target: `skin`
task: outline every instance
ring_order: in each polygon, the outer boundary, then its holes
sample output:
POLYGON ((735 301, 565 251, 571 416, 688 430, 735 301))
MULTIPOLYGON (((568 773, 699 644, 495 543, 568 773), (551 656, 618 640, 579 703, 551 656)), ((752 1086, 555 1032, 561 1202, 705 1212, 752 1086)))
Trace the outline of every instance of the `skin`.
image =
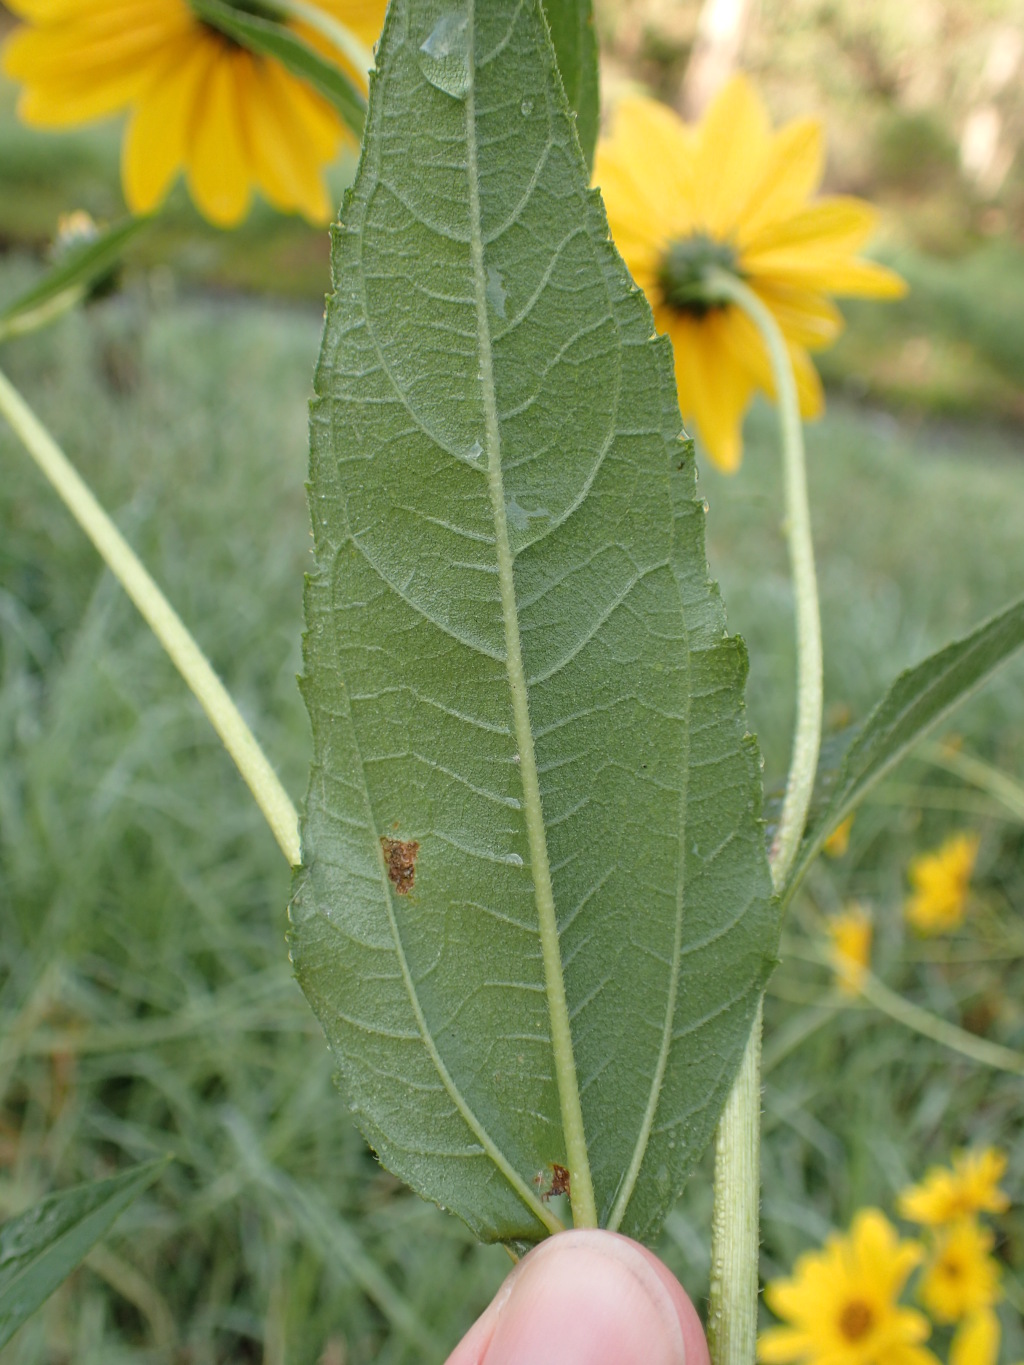
POLYGON ((507 1278, 495 1298, 450 1357, 446 1365, 709 1365, 708 1347, 697 1312, 675 1277, 650 1251, 624 1236, 605 1231, 579 1230, 552 1237, 531 1251, 507 1278))

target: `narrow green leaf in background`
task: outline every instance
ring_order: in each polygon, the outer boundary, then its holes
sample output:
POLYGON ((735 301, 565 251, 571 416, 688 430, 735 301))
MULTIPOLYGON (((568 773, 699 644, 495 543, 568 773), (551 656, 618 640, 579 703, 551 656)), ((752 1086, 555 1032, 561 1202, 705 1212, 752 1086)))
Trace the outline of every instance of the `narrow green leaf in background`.
POLYGON ((55 305, 54 312, 60 312, 65 302, 71 307, 86 296, 90 289, 116 268, 128 244, 148 226, 150 220, 143 218, 128 218, 92 239, 73 247, 33 286, 0 308, 0 340, 32 328, 32 319, 55 305))
POLYGON ((160 1158, 110 1178, 80 1185, 51 1196, 0 1227, 0 1347, 4 1344, 74 1270, 125 1209, 155 1180, 168 1162, 160 1158))
POLYGON ((591 0, 543 0, 543 6, 556 56, 558 67, 569 103, 576 114, 576 129, 588 171, 592 168, 599 128, 599 83, 598 44, 594 24, 591 0))
POLYGON ((272 19, 248 13, 225 0, 189 0, 190 5, 199 17, 242 46, 258 54, 278 60, 293 74, 308 82, 333 106, 356 137, 361 138, 364 126, 366 102, 362 93, 343 70, 283 24, 272 19))
POLYGON ((829 780, 818 780, 823 793, 809 822, 808 832, 782 894, 784 902, 789 899, 810 863, 818 854, 829 835, 867 793, 926 734, 981 685, 1024 644, 1024 599, 989 619, 968 636, 954 642, 900 675, 857 733, 829 780))
POLYGON ((745 649, 725 632, 723 607, 707 570, 692 452, 682 439, 670 350, 611 244, 603 208, 588 180, 538 0, 395 0, 385 23, 360 169, 334 238, 334 278, 313 405, 310 498, 317 566, 307 585, 304 690, 315 742, 290 934, 295 970, 333 1046, 357 1121, 386 1166, 489 1239, 532 1242, 560 1225, 552 1189, 568 1169, 575 1217, 652 1238, 710 1137, 737 1069, 778 940, 760 813, 759 755, 744 726, 745 649))

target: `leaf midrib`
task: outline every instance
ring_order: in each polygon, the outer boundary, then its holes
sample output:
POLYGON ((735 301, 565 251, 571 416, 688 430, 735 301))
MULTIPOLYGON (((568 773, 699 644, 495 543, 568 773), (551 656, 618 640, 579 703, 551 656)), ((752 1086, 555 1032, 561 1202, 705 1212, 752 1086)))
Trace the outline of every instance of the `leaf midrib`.
POLYGON ((576 1227, 596 1227, 598 1222, 566 997, 560 945, 521 644, 514 578, 514 560, 509 542, 501 461, 501 442, 486 291, 486 278, 479 185, 476 122, 475 3, 468 4, 468 56, 471 75, 466 101, 467 174, 470 216, 470 244, 476 312, 488 482, 494 522, 499 588, 506 647, 506 664, 518 750, 525 819, 552 1035, 552 1049, 570 1182, 570 1200, 576 1227))

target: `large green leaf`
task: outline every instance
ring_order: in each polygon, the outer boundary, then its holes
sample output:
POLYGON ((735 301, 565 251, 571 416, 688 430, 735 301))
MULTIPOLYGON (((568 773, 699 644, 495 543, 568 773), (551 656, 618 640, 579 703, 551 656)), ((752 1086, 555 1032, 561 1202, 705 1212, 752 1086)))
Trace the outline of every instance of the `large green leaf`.
POLYGON ((576 130, 588 169, 592 168, 599 127, 599 84, 598 45, 594 24, 591 0, 543 0, 543 6, 560 73, 568 100, 576 115, 576 130))
POLYGON ((559 1224, 544 1193, 556 1166, 569 1165, 578 1202, 590 1168, 600 1222, 651 1237, 709 1139, 737 1068, 778 935, 761 827, 759 759, 743 722, 744 647, 725 635, 722 605, 708 575, 692 453, 682 439, 670 350, 612 246, 599 196, 591 190, 537 0, 481 0, 467 11, 446 0, 395 0, 384 28, 361 165, 334 239, 334 278, 313 407, 310 498, 317 568, 307 584, 304 688, 315 744, 290 936, 296 972, 333 1045, 357 1121, 386 1166, 490 1239, 533 1241, 559 1224), (581 1117, 586 1157, 567 1155, 581 1117))
POLYGON ((820 795, 802 847, 782 893, 787 901, 812 860, 818 855, 828 836, 865 795, 931 728, 939 723, 1024 644, 1024 598, 987 621, 969 635, 953 643, 901 674, 856 734, 840 763, 818 780, 820 795))
POLYGON ((80 1185, 51 1196, 0 1227, 0 1347, 29 1318, 80 1263, 93 1245, 105 1235, 119 1215, 147 1188, 168 1163, 162 1159, 136 1167, 111 1178, 80 1185))

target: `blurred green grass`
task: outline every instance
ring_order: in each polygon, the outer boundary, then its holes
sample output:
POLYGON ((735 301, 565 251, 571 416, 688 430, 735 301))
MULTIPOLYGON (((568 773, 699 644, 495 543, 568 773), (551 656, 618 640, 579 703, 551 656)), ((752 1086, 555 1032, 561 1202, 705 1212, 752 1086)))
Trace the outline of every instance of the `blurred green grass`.
MULTIPOLYGON (((327 1049, 288 969, 284 936, 288 875, 241 782, 159 649, 6 429, 0 432, 0 1214, 19 1209, 44 1192, 169 1149, 178 1159, 158 1187, 121 1221, 102 1251, 0 1355, 3 1365, 72 1361, 359 1365, 441 1359, 508 1269, 502 1250, 477 1248, 459 1224, 401 1190, 372 1160, 333 1089, 327 1049)), ((1015 1210, 1001 1220, 1000 1250, 1019 1309, 1024 1251, 1024 1097, 1019 1079, 983 1070, 861 1008, 837 1008, 825 973, 797 956, 825 914, 855 894, 876 908, 878 973, 944 1016, 1023 1049, 1024 832, 989 799, 914 758, 861 810, 848 857, 816 868, 793 916, 794 952, 774 978, 768 1011, 763 1271, 772 1277, 866 1202, 892 1209, 895 1190, 965 1142, 1009 1144, 1015 1210), (964 823, 983 833, 975 917, 944 963, 905 936, 899 915, 908 855, 964 823)), ((137 279, 128 291, 0 352, 2 363, 113 511, 232 689, 293 794, 303 791, 309 737, 298 691, 301 577, 307 562, 305 406, 319 334, 318 310, 249 299, 184 296, 137 279)), ((911 420, 839 401, 807 432, 825 626, 830 723, 861 717, 898 670, 1021 592, 1024 465, 1015 432, 1002 425, 911 420)), ((751 416, 744 470, 732 480, 705 470, 710 562, 751 653, 750 717, 763 742, 769 786, 785 771, 791 715, 790 596, 781 541, 773 413, 762 405, 751 416)), ((966 749, 1024 778, 1024 664, 1003 671, 955 720, 966 749)), ((706 1288, 709 1197, 705 1170, 670 1219, 661 1250, 698 1297, 706 1288)), ((27 281, 37 265, 15 256, 0 265, 0 298, 27 281)), ((1007 1361, 1024 1351, 1021 1329, 1007 1311, 1007 1361)))

